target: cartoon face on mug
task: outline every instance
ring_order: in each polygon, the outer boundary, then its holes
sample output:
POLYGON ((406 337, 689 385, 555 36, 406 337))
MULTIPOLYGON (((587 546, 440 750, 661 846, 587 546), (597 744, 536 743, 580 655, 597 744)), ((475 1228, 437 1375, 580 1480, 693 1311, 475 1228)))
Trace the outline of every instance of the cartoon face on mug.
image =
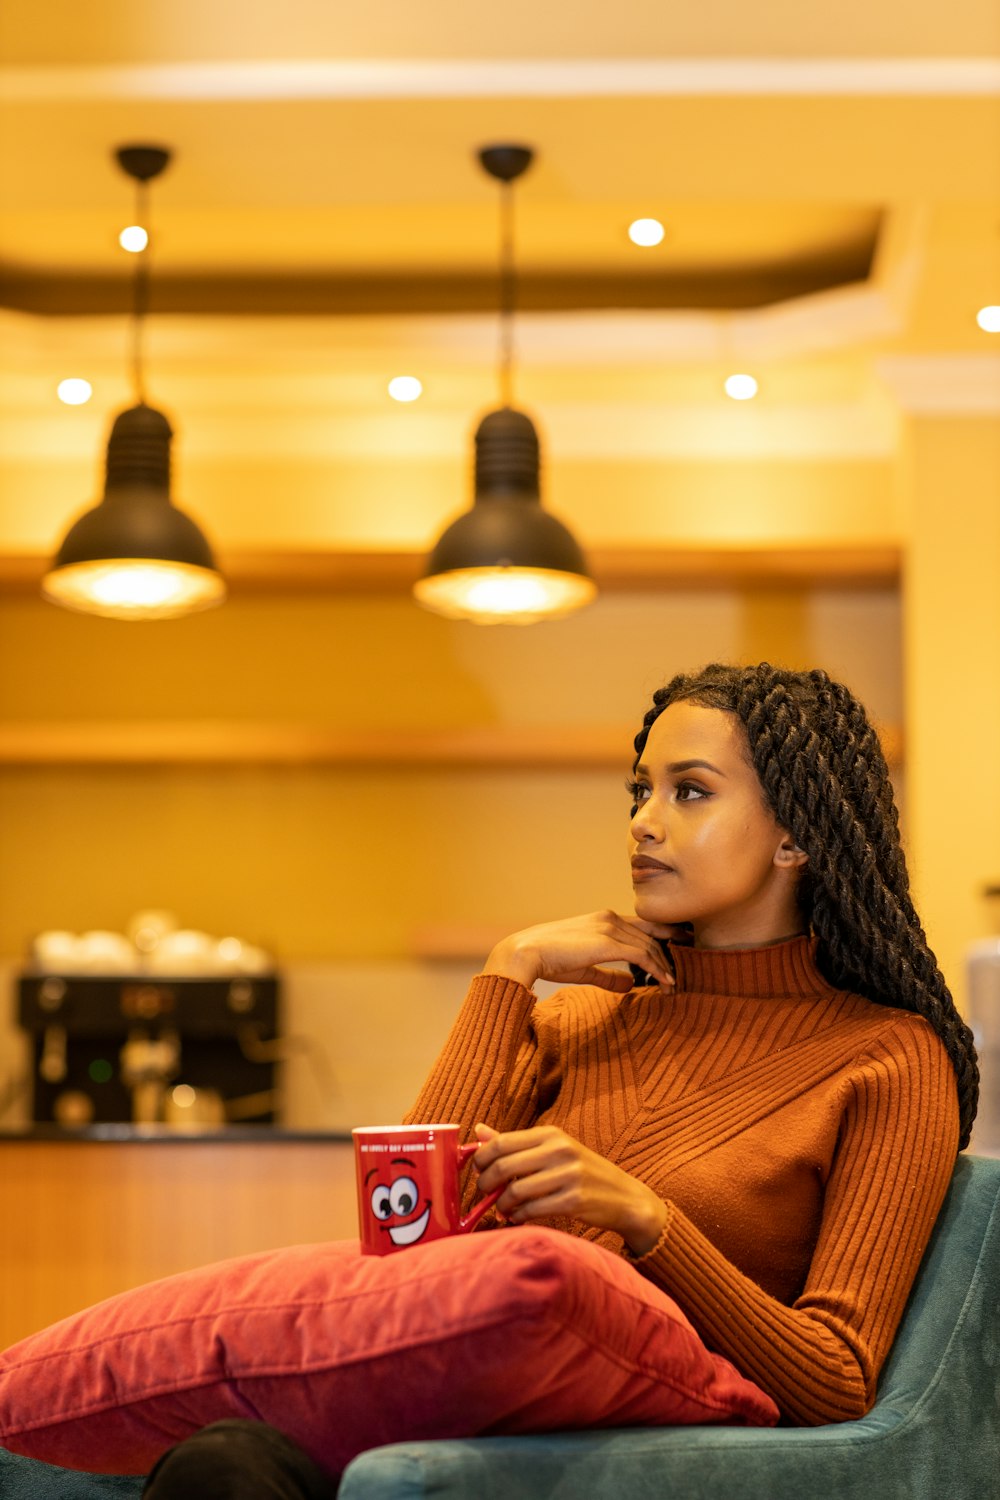
POLYGON ((419 1241, 427 1229, 431 1213, 431 1199, 418 1183, 419 1167, 405 1156, 391 1159, 387 1167, 372 1168, 366 1175, 365 1183, 371 1210, 382 1232, 386 1232, 395 1246, 409 1246, 419 1241))

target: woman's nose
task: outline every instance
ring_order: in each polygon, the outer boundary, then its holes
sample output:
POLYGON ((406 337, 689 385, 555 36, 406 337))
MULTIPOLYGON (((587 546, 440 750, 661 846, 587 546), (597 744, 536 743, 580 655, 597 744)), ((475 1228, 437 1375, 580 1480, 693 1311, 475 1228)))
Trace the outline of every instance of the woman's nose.
POLYGON ((638 842, 655 839, 659 836, 659 830, 654 816, 651 811, 650 800, 648 799, 639 804, 631 819, 630 830, 633 839, 638 842))

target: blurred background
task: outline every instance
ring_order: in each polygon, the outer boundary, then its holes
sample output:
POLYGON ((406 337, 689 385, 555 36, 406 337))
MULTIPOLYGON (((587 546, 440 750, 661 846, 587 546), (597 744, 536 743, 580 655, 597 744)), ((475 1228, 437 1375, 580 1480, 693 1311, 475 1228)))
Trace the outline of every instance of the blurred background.
POLYGON ((18 982, 40 933, 125 932, 135 913, 152 908, 213 939, 234 936, 273 959, 290 1038, 275 1118, 289 1127, 335 1129, 397 1117, 409 1102, 477 965, 497 935, 532 922, 630 901, 624 851, 630 742, 654 688, 677 670, 715 659, 823 666, 862 696, 878 723, 897 779, 919 908, 962 1005, 970 946, 997 931, 988 890, 1000 880, 1000 337, 982 311, 1000 304, 1000 14, 993 0, 814 7, 715 0, 697 7, 505 4, 219 0, 54 0, 43 6, 9 0, 0 15, 0 991, 6 1122, 28 1119, 32 1040, 17 1022, 18 982), (134 623, 71 615, 40 599, 39 582, 69 523, 100 496, 109 422, 130 400, 127 359, 132 268, 116 237, 133 215, 133 192, 112 153, 130 143, 166 145, 174 158, 153 192, 148 397, 174 424, 174 495, 212 540, 231 593, 220 609, 178 620, 134 623), (472 431, 497 394, 498 197, 475 152, 498 141, 532 145, 537 160, 516 189, 516 404, 535 420, 542 442, 542 499, 584 546, 600 594, 589 608, 555 623, 482 627, 425 613, 409 592, 437 535, 472 499, 472 431), (664 226, 659 244, 635 245, 628 227, 650 217, 664 226), (68 377, 89 382, 91 399, 67 406, 56 389, 68 377), (394 401, 387 386, 401 374, 421 381, 419 400, 394 401), (757 382, 750 400, 726 394, 734 373, 757 382))

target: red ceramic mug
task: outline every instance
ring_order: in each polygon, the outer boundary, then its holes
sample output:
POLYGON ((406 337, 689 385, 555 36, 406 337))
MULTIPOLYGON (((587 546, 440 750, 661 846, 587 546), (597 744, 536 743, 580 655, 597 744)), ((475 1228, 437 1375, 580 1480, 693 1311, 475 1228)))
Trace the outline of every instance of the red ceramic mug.
POLYGON ((460 1126, 451 1124, 355 1128, 352 1132, 355 1154, 361 1253, 381 1255, 471 1230, 502 1193, 502 1187, 482 1198, 464 1218, 460 1212, 459 1179, 461 1168, 479 1148, 480 1142, 459 1143, 460 1126))

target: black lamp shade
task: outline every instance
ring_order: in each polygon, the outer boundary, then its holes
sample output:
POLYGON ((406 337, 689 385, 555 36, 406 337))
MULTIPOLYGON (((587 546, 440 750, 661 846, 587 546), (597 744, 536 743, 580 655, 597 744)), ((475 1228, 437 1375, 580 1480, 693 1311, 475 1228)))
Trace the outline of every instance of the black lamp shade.
POLYGON ((565 526, 541 507, 539 488, 539 444, 535 427, 525 414, 506 408, 487 414, 475 434, 476 474, 474 506, 448 526, 429 556, 425 576, 467 568, 528 567, 587 575, 583 551, 565 526))
POLYGON ((512 494, 477 499, 472 508, 449 525, 430 554, 425 576, 473 568, 531 568, 588 576, 581 548, 564 525, 542 509, 539 500, 512 494))
POLYGON ((48 597, 69 607, 120 618, 163 618, 208 607, 221 601, 226 592, 210 547, 200 528, 169 499, 171 426, 162 412, 141 404, 118 414, 108 444, 105 494, 101 502, 78 519, 68 531, 42 587, 48 597), (117 565, 129 564, 134 578, 159 576, 161 583, 145 590, 145 599, 120 597, 112 603, 93 594, 86 581, 100 575, 106 579, 117 565))
POLYGON ((475 494, 473 507, 448 526, 429 555, 424 577, 416 584, 416 597, 426 607, 448 616, 494 623, 504 619, 525 623, 564 614, 589 602, 595 593, 581 548, 567 528, 541 506, 539 490, 539 443, 534 425, 526 415, 506 407, 487 414, 476 431, 475 494), (499 589, 506 580, 510 607, 502 604, 499 589))
POLYGON ((180 563, 215 571, 215 563, 211 549, 200 529, 161 492, 140 486, 124 486, 107 494, 99 505, 88 511, 71 526, 55 558, 53 569, 108 559, 146 559, 180 563))

